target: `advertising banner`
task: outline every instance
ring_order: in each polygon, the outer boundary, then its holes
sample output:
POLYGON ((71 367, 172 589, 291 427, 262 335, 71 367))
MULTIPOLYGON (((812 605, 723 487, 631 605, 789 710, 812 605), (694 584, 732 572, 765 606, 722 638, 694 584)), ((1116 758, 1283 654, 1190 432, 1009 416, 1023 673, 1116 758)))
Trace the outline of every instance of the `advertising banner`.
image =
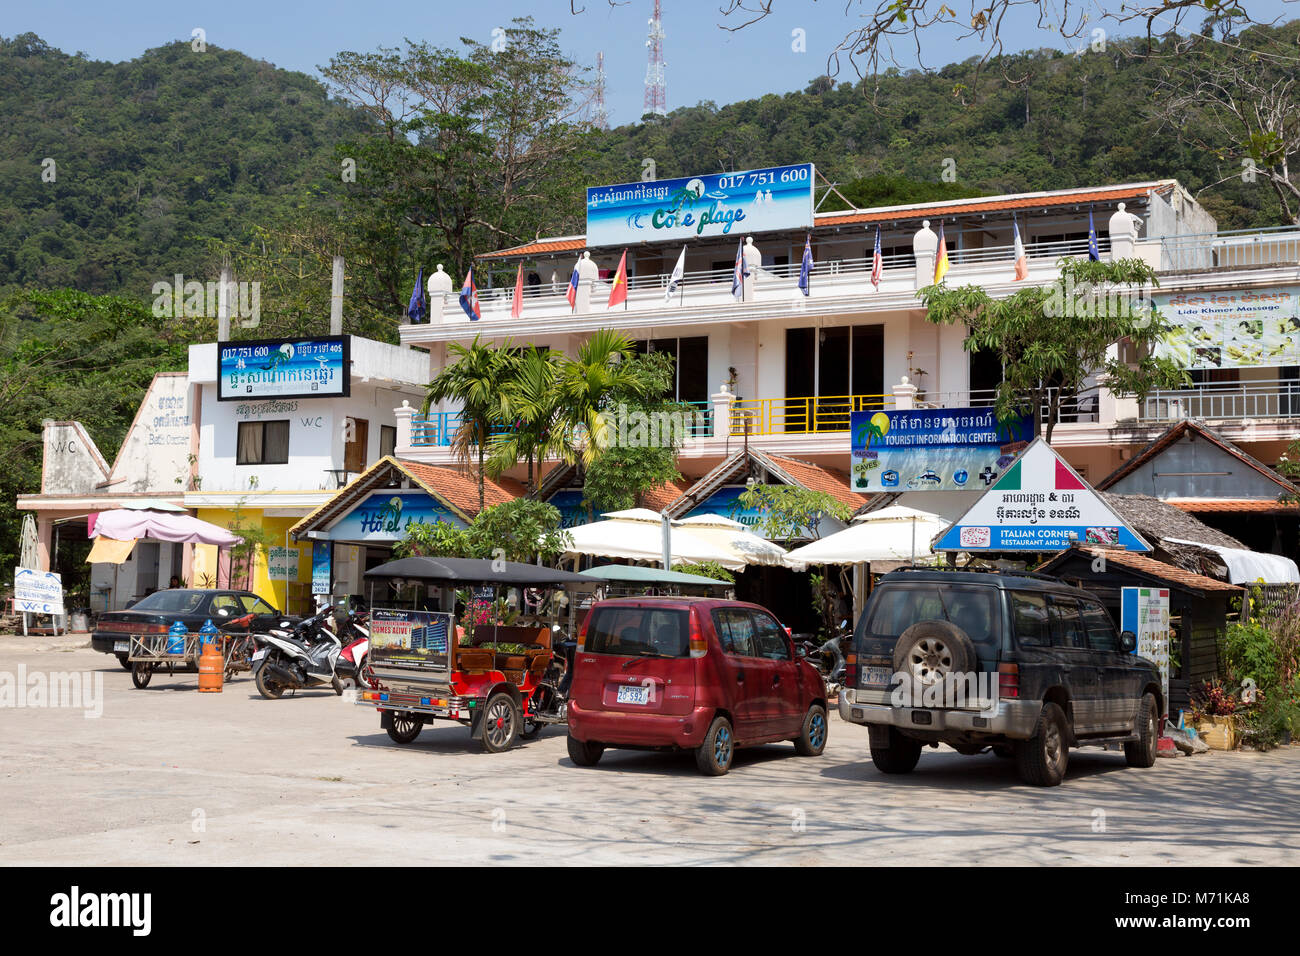
POLYGON ((296 547, 271 546, 267 550, 268 575, 274 580, 286 580, 297 581, 299 574, 299 565, 300 549, 296 547))
POLYGON ((1170 594, 1169 589, 1125 587, 1121 589, 1121 630, 1132 631, 1137 637, 1136 654, 1153 662, 1158 666, 1162 681, 1163 699, 1168 701, 1170 653, 1169 641, 1170 627, 1170 594))
POLYGON ((989 488, 1033 437, 1032 414, 999 424, 992 408, 955 408, 852 412, 850 416, 851 446, 850 476, 852 490, 859 492, 938 490, 949 491, 989 488))
POLYGON ((1154 295, 1153 300, 1163 319, 1174 326, 1154 352, 1157 356, 1170 359, 1185 369, 1204 369, 1300 365, 1300 285, 1273 289, 1241 290, 1154 295))
POLYGON ((934 551, 1063 551, 1074 542, 1113 545, 1129 551, 1149 552, 1152 548, 1125 524, 1091 487, 1042 439, 1035 439, 1014 463, 934 545, 934 551))
POLYGON ((64 612, 61 576, 57 573, 26 568, 15 568, 13 609, 15 613, 30 613, 56 615, 62 615, 64 612))
POLYGON ((371 654, 375 662, 431 663, 435 656, 447 654, 450 635, 454 634, 454 620, 451 614, 444 612, 376 608, 372 610, 370 624, 371 654))
POLYGON ((350 338, 345 335, 310 339, 222 342, 217 344, 218 363, 217 378, 219 401, 349 396, 350 392, 350 338))
POLYGON ((312 595, 326 595, 330 593, 331 583, 331 543, 326 541, 313 541, 312 548, 312 595))
POLYGON ((360 541, 397 541, 404 538, 410 525, 441 521, 462 528, 467 525, 447 507, 423 491, 404 491, 380 490, 371 494, 331 527, 328 532, 331 540, 360 541))
POLYGON ((814 165, 802 165, 587 188, 587 247, 612 246, 750 234, 757 232, 812 228, 814 165))

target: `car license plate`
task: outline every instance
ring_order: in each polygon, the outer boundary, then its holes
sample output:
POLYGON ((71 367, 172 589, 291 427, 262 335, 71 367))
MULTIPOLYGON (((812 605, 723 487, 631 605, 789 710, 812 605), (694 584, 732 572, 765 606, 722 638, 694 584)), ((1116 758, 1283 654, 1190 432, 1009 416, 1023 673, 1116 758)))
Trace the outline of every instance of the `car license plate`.
POLYGON ((255 662, 265 657, 267 653, 267 648, 260 648, 253 653, 251 660, 255 662))
POLYGON ((129 641, 123 640, 115 640, 113 647, 114 652, 129 652, 129 641))
POLYGON ((861 681, 862 685, 881 686, 889 686, 892 682, 892 672, 888 667, 872 666, 867 666, 862 669, 862 676, 861 681))
POLYGON ((617 691, 616 702, 643 705, 648 704, 649 688, 644 686, 620 686, 617 691))

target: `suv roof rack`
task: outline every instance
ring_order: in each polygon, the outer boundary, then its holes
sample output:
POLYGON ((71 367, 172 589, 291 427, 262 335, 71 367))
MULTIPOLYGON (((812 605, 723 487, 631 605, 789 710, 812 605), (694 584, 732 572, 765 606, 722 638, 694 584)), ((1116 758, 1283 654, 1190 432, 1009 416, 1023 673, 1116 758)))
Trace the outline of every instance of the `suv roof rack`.
POLYGON ((1008 569, 986 568, 938 568, 931 566, 924 566, 910 565, 894 569, 895 572, 912 571, 923 571, 953 573, 999 574, 1009 576, 1025 577, 1059 584, 1064 583, 1060 578, 1045 573, 1008 569))

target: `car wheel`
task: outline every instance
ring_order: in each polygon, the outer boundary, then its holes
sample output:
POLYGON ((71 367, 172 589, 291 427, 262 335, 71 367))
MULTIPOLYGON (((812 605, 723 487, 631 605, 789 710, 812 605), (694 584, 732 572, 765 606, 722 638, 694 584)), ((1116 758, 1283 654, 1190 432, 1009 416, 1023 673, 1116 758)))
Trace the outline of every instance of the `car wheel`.
POLYGON ((735 744, 731 723, 727 718, 720 716, 714 719, 701 745, 695 752, 697 767, 705 775, 717 776, 726 774, 730 768, 734 756, 735 744))
POLYGON ((826 746, 828 727, 826 709, 819 704, 814 704, 809 709, 804 719, 800 734, 794 741, 795 747, 798 754, 804 756, 817 756, 821 754, 826 746))
POLYGON ((490 753, 499 753, 508 750, 516 742, 522 721, 519 706, 510 695, 504 692, 497 692, 488 699, 484 709, 482 740, 483 749, 490 753))
POLYGON ((1048 702, 1044 706, 1036 724, 1034 736, 1028 740, 1018 742, 1016 746, 1017 768, 1023 781, 1035 786, 1056 786, 1062 782, 1068 763, 1068 750, 1069 730, 1064 713, 1056 703, 1048 702))
POLYGON ((115 656, 122 668, 128 671, 133 671, 133 663, 131 662, 127 653, 117 653, 115 656))
POLYGON ((1139 709, 1137 732, 1138 740, 1124 744, 1124 749, 1127 765, 1133 767, 1151 767, 1156 761, 1159 727, 1156 701, 1152 694, 1148 693, 1143 696, 1139 709))
POLYGON ((602 743, 591 741, 587 742, 579 741, 571 735, 567 737, 567 746, 569 757, 576 766, 587 767, 597 765, 605 749, 602 743))
POLYGON ((414 715, 407 712, 392 712, 391 721, 387 728, 387 733, 393 741, 399 744, 407 744, 412 742, 417 738, 423 727, 423 722, 414 715))
POLYGON ((149 685, 154 671, 154 665, 143 662, 135 662, 132 671, 132 678, 134 686, 139 689, 144 689, 149 685))
POLYGON ((887 727, 888 743, 881 747, 872 742, 870 749, 872 760, 877 769, 886 774, 903 774, 910 773, 918 763, 922 748, 922 742, 905 737, 893 727, 887 727))

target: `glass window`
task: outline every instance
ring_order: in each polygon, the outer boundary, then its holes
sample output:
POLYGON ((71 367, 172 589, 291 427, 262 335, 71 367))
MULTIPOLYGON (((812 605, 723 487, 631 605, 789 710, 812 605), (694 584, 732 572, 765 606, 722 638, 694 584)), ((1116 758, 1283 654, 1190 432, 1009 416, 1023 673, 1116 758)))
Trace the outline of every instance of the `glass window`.
POLYGON ((589 625, 584 650, 590 653, 638 657, 686 657, 689 653, 689 637, 688 612, 680 609, 663 608, 613 607, 597 609, 589 625))
POLYGON ((207 592, 194 590, 167 589, 154 592, 137 602, 130 610, 137 611, 152 611, 169 614, 197 614, 207 598, 207 592))
POLYGON ((890 587, 877 595, 868 626, 868 633, 873 637, 897 639, 912 624, 928 620, 946 620, 963 629, 975 643, 999 643, 999 618, 995 604, 997 590, 990 587, 956 585, 941 588, 933 586, 908 586, 890 587))
POLYGON ((1073 599, 1053 595, 1050 604, 1050 616, 1052 623, 1053 645, 1057 647, 1086 649, 1088 645, 1086 632, 1080 615, 1078 602, 1073 599))
POLYGON ((1087 633, 1088 644, 1093 650, 1117 652, 1121 650, 1119 639, 1109 615, 1101 604, 1084 603, 1082 614, 1087 633))
POLYGON ((1018 644, 1025 646, 1049 646, 1051 642, 1046 599, 1043 595, 1026 592, 1009 592, 1015 633, 1018 644))
POLYGON ((270 615, 277 614, 276 610, 263 600, 255 595, 241 595, 239 599, 242 604, 245 613, 252 613, 270 615))
POLYGON ((791 654, 784 629, 768 613, 752 612, 755 625, 755 634, 758 656, 774 660, 791 660, 791 654))
POLYGON ((212 598, 210 609, 210 613, 215 613, 222 608, 226 609, 231 615, 241 615, 246 612, 242 607, 240 602, 234 595, 228 594, 218 594, 212 598))
POLYGON ((759 656, 757 643, 754 632, 754 621, 748 612, 740 609, 731 608, 715 610, 712 615, 721 646, 726 653, 737 656, 752 657, 759 656))
POLYGON ((380 429, 380 439, 379 456, 380 458, 394 455, 397 430, 395 426, 382 425, 380 429))
POLYGON ((242 422, 238 424, 237 435, 237 464, 283 464, 288 462, 289 440, 289 420, 284 420, 263 422, 242 422))

